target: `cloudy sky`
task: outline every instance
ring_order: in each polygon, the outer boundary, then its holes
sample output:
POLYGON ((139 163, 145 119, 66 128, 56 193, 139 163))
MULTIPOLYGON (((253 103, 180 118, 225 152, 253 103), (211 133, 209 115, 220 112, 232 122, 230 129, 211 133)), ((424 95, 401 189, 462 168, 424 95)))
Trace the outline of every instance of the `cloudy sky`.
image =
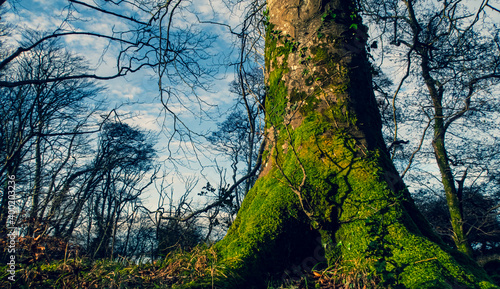
MULTIPOLYGON (((194 152, 188 138, 180 139, 178 134, 174 134, 174 122, 181 128, 180 121, 192 130, 196 140, 202 142, 204 136, 216 128, 216 123, 224 120, 236 100, 236 95, 229 93, 229 85, 233 78, 234 66, 227 65, 235 60, 237 53, 233 44, 236 39, 229 31, 228 25, 238 33, 244 6, 226 6, 223 1, 197 0, 182 0, 182 8, 175 16, 174 26, 183 30, 190 24, 195 24, 194 29, 199 33, 192 36, 213 34, 217 37, 207 52, 216 56, 200 62, 201 66, 213 68, 214 77, 207 80, 208 90, 191 89, 188 84, 176 79, 163 78, 163 87, 175 89, 177 93, 168 100, 168 113, 160 102, 158 87, 158 72, 147 68, 121 78, 103 82, 108 89, 101 95, 108 103, 109 109, 116 108, 121 114, 129 116, 125 121, 158 134, 160 156, 163 160, 169 157, 176 162, 165 162, 165 168, 171 172, 177 169, 186 177, 200 177, 199 187, 203 186, 207 180, 214 184, 218 182, 218 177, 213 167, 215 159, 221 166, 225 164, 221 157, 216 158, 216 154, 207 147, 198 143, 194 152), (208 24, 201 24, 200 21, 218 22, 224 25, 208 24), (180 148, 185 148, 188 155, 184 154, 180 148), (179 118, 176 122, 172 112, 179 118)), ((52 32, 57 30, 86 31, 108 35, 116 35, 134 28, 133 23, 116 16, 102 14, 82 5, 70 5, 68 0, 14 0, 14 7, 4 3, 6 10, 1 19, 15 26, 11 41, 12 46, 22 39, 21 31, 25 29, 52 32)), ((95 69, 96 74, 104 76, 116 74, 116 58, 121 48, 119 45, 111 45, 107 39, 72 35, 62 38, 67 49, 77 54, 85 56, 91 67, 95 69)), ((393 66, 389 74, 397 84, 405 73, 405 63, 400 61, 400 56, 394 53, 391 60, 391 55, 385 55, 386 62, 393 66)), ((132 17, 140 21, 147 21, 151 16, 148 12, 129 6, 126 10, 109 5, 104 8, 127 17, 132 17)), ((400 139, 411 139, 415 124, 406 127, 400 126, 400 139)), ((400 98, 418 93, 418 85, 403 87, 400 98)), ((482 1, 465 1, 474 11, 482 1)), ((182 192, 184 188, 183 182, 176 182, 176 191, 182 192)), ((499 13, 493 13, 494 18, 489 20, 499 24, 499 13)), ((497 8, 500 4, 500 0, 492 0, 491 3, 497 8)), ((97 5, 91 0, 80 0, 92 6, 97 5)), ((378 32, 374 30, 369 33, 377 40, 378 32)), ((415 146, 419 143, 413 141, 411 145, 415 146)), ((383 58, 375 55, 377 60, 383 58)), ((168 177, 176 178, 174 174, 168 177)))
MULTIPOLYGON (((217 57, 200 61, 200 65, 209 67, 214 77, 207 78, 206 89, 191 88, 188 82, 166 76, 163 80, 163 87, 174 92, 168 101, 169 112, 165 110, 161 102, 158 87, 158 71, 148 68, 129 74, 124 77, 102 82, 107 88, 100 97, 106 100, 109 110, 114 109, 125 116, 125 121, 136 126, 153 131, 158 135, 160 158, 164 160, 169 157, 176 161, 177 166, 168 161, 164 162, 168 171, 178 170, 186 177, 193 176, 200 177, 200 189, 208 180, 215 184, 218 180, 213 167, 215 154, 198 144, 197 151, 182 150, 188 154, 181 153, 180 148, 193 148, 187 137, 180 139, 175 133, 174 120, 178 129, 182 129, 181 122, 194 132, 195 141, 203 141, 203 136, 216 128, 216 123, 224 120, 230 108, 235 104, 236 96, 229 92, 229 84, 233 79, 234 67, 229 65, 237 55, 233 44, 235 39, 225 24, 237 30, 243 7, 230 7, 232 12, 220 1, 211 4, 209 0, 184 1, 175 16, 173 27, 177 29, 185 29, 194 23, 194 36, 211 34, 217 37, 206 53, 217 57), (199 21, 221 22, 225 25, 207 24, 200 24, 199 21)), ((135 28, 134 23, 112 15, 106 15, 79 4, 70 5, 69 0, 20 0, 5 4, 2 19, 15 27, 8 43, 13 46, 24 39, 21 32, 28 29, 50 33, 57 31, 82 31, 117 36, 119 32, 126 32, 135 28)), ((106 39, 79 35, 61 37, 65 48, 76 54, 84 56, 97 75, 106 76, 115 74, 117 70, 117 56, 123 47, 106 39)), ((146 12, 129 5, 126 9, 106 5, 104 9, 142 21, 148 21, 151 16, 146 12)), ((131 33, 123 33, 125 38, 133 40, 135 36, 131 33)), ((94 1, 82 0, 83 2, 96 7, 94 1)), ((184 186, 180 183, 175 190, 184 191, 184 186)), ((224 165, 224 161, 219 156, 218 163, 224 165)), ((146 56, 146 51, 137 54, 146 56)), ((165 101, 168 95, 163 94, 165 101)))

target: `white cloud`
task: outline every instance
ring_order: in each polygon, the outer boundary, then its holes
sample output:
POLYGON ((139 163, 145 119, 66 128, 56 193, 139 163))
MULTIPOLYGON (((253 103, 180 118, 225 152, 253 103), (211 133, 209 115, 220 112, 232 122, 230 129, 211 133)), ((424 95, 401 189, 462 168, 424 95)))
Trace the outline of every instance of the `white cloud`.
POLYGON ((158 131, 162 130, 158 122, 157 117, 156 115, 149 114, 145 114, 148 112, 140 111, 139 110, 140 115, 137 116, 132 119, 126 122, 132 125, 135 125, 143 129, 151 131, 158 131))
MULTIPOLYGON (((101 96, 110 103, 110 108, 117 107, 125 122, 141 128, 159 132, 172 133, 173 118, 165 111, 157 97, 157 84, 153 72, 145 70, 115 80, 102 82, 109 89, 101 96)), ((236 96, 227 91, 232 78, 221 74, 218 80, 213 81, 212 92, 198 91, 198 100, 192 94, 187 96, 180 95, 181 102, 173 98, 168 104, 168 108, 179 117, 192 129, 201 132, 206 131, 219 120, 217 116, 205 121, 200 120, 200 100, 209 104, 201 104, 202 108, 207 110, 215 115, 219 112, 209 105, 217 105, 223 110, 232 104, 236 96)), ((108 47, 109 43, 107 39, 78 35, 71 35, 63 38, 63 44, 71 51, 85 57, 89 62, 91 66, 97 68, 96 74, 104 76, 116 74, 116 56, 120 49, 118 45, 108 47), (107 51, 106 55, 102 55, 103 51, 107 51)), ((5 20, 35 29, 53 31, 59 27, 65 15, 63 10, 68 1, 61 0, 34 0, 24 2, 27 7, 20 9, 18 14, 10 13, 3 16, 5 20)), ((85 21, 64 26, 65 29, 73 29, 77 31, 90 31, 110 35, 114 31, 123 31, 127 29, 126 25, 117 18, 112 16, 100 17, 94 17, 96 12, 80 6, 73 16, 79 18, 85 19, 85 21)), ((234 27, 239 24, 240 6, 233 15, 220 1, 213 1, 215 6, 211 7, 208 0, 192 1, 191 9, 195 12, 199 12, 200 19, 222 22, 234 27)), ((222 49, 226 48, 233 39, 227 28, 219 25, 200 24, 202 30, 222 35, 216 45, 222 49)), ((179 20, 179 25, 184 21, 197 21, 193 14, 185 12, 183 20, 179 20)), ((184 142, 170 143, 175 147, 191 148, 191 144, 184 142)), ((188 163, 197 164, 197 159, 193 154, 184 159, 188 163)), ((203 159, 204 163, 209 166, 213 160, 203 159)), ((165 144, 168 140, 162 139, 159 141, 165 144)), ((92 4, 91 0, 86 0, 87 3, 92 4)), ((197 170, 195 175, 200 175, 197 170)))
POLYGON ((158 132, 162 131, 161 122, 159 118, 162 108, 161 104, 155 103, 139 103, 135 102, 135 103, 126 104, 122 106, 117 110, 118 114, 125 117, 123 121, 133 126, 136 126, 146 130, 158 132))
POLYGON ((233 27, 235 27, 240 24, 241 15, 243 14, 243 3, 230 7, 228 7, 221 1, 201 0, 197 0, 194 9, 200 16, 201 20, 211 20, 216 21, 220 23, 224 23, 233 27))

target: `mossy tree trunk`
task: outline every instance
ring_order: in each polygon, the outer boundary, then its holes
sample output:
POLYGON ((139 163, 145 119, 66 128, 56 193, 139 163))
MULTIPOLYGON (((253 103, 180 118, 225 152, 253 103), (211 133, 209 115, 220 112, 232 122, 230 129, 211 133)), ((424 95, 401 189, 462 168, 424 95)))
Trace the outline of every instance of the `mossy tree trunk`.
POLYGON ((387 287, 399 284, 412 288, 445 288, 457 285, 486 288, 491 286, 482 270, 472 265, 473 261, 461 254, 445 247, 416 209, 389 158, 382 138, 380 118, 372 89, 370 65, 365 51, 366 31, 357 12, 356 1, 294 0, 285 1, 269 0, 266 42, 266 78, 268 89, 266 104, 266 134, 268 145, 263 157, 263 168, 255 185, 246 197, 236 219, 225 238, 216 245, 222 257, 236 269, 246 283, 268 273, 278 273, 288 269, 288 275, 299 274, 304 269, 309 269, 317 262, 337 263, 353 271, 362 270, 369 272, 387 287), (325 255, 320 254, 318 248, 325 251, 325 255))

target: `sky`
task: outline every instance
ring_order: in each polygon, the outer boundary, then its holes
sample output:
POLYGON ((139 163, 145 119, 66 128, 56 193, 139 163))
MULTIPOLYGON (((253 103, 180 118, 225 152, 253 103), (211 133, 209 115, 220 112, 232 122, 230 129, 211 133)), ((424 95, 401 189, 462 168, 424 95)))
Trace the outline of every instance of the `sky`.
MULTIPOLYGON (((166 112, 159 98, 158 79, 156 72, 147 68, 134 73, 102 83, 107 89, 99 96, 106 101, 108 110, 114 109, 121 114, 124 121, 132 125, 151 131, 157 136, 158 142, 157 147, 159 160, 170 173, 167 178, 174 182, 175 192, 184 193, 184 185, 177 172, 184 178, 199 178, 199 189, 209 181, 214 185, 220 179, 213 166, 217 153, 208 151, 209 147, 199 146, 195 156, 191 150, 185 155, 179 152, 180 145, 186 148, 192 147, 188 140, 175 138, 169 141, 174 129, 174 116, 170 113, 166 112)), ((197 88, 193 89, 179 81, 166 77, 163 85, 177 90, 178 99, 172 97, 167 107, 197 135, 197 141, 203 141, 203 137, 215 129, 217 123, 223 121, 236 100, 236 96, 229 92, 229 84, 233 79, 234 67, 222 64, 235 59, 233 42, 235 38, 224 25, 206 24, 197 24, 198 33, 211 33, 219 36, 208 52, 218 57, 200 62, 213 68, 213 76, 207 84, 207 90, 197 88)), ((11 5, 7 4, 2 20, 15 26, 9 44, 16 46, 23 37, 19 32, 25 29, 52 32, 57 30, 88 31, 110 35, 114 32, 131 30, 131 23, 110 15, 104 16, 91 9, 76 4, 71 10, 67 0, 20 0, 11 5)), ((121 48, 117 45, 111 45, 106 39, 73 35, 62 38, 65 48, 76 54, 83 55, 97 75, 105 76, 116 74, 116 58, 121 48)), ((187 27, 189 23, 198 23, 197 15, 201 21, 222 22, 237 29, 242 11, 242 7, 231 7, 231 12, 221 1, 198 0, 181 2, 185 9, 177 15, 178 22, 173 24, 178 27, 187 27)), ((108 6, 106 9, 141 20, 147 19, 149 15, 132 7, 128 10, 118 10, 108 6)), ((150 199, 153 207, 156 199, 152 190, 150 199)), ((217 157, 217 164, 225 165, 223 158, 217 157)), ((90 5, 96 5, 90 0, 83 0, 90 5)))
MULTIPOLYGON (((173 180, 175 191, 180 193, 184 192, 184 185, 173 172, 177 170, 185 178, 199 177, 199 189, 209 181, 213 184, 218 182, 218 177, 213 166, 216 154, 206 146, 198 146, 197 156, 191 152, 187 156, 179 152, 179 146, 190 147, 190 143, 175 138, 169 142, 173 129, 174 117, 165 111, 159 98, 157 73, 150 69, 144 69, 121 78, 103 82, 107 89, 101 97, 107 101, 109 109, 115 108, 120 113, 129 117, 124 122, 155 132, 158 136, 159 159, 170 173, 168 178, 173 180), (169 156, 184 165, 166 160, 169 156), (167 143, 171 145, 168 150, 167 143)), ((14 9, 9 9, 3 17, 4 20, 17 26, 15 31, 19 31, 23 28, 50 31, 58 29, 71 29, 108 34, 112 31, 126 31, 131 28, 126 22, 116 17, 110 16, 103 17, 92 10, 81 6, 69 13, 67 0, 21 0, 15 2, 14 9), (65 19, 73 20, 82 19, 77 21, 64 22, 65 19)), ((234 66, 220 65, 214 72, 214 78, 209 81, 210 86, 208 91, 197 89, 192 90, 180 82, 170 86, 186 93, 178 95, 181 101, 173 99, 168 106, 188 127, 201 136, 206 135, 216 128, 217 122, 222 122, 234 103, 237 97, 229 92, 229 85, 233 78, 234 66)), ((218 37, 209 52, 218 56, 200 64, 214 66, 213 60, 219 63, 229 63, 237 55, 233 45, 235 38, 225 25, 230 25, 237 32, 244 6, 226 7, 222 1, 196 0, 184 0, 185 9, 178 17, 177 27, 185 27, 189 23, 198 23, 197 15, 201 21, 220 22, 224 25, 207 24, 199 25, 200 33, 212 33, 218 37)), ((115 64, 119 46, 109 46, 107 40, 78 36, 63 37, 66 48, 75 53, 84 55, 98 75, 111 75, 116 71, 115 64)), ((390 76, 396 84, 404 73, 404 64, 395 60, 387 62, 394 66, 390 76)), ((123 15, 136 17, 140 20, 147 19, 148 15, 134 8, 127 11, 115 10, 123 15)), ((412 139, 412 127, 400 128, 401 139, 412 139)), ((418 87, 404 87, 401 98, 418 93, 418 87)), ((221 166, 226 164, 221 157, 217 157, 217 161, 221 166)), ((491 0, 492 5, 500 6, 500 0, 491 0)), ((472 7, 482 1, 467 1, 472 7)), ((14 33, 14 40, 21 40, 21 35, 14 33)), ((83 0, 88 4, 95 5, 92 0, 83 0)), ((416 146, 418 142, 412 141, 411 145, 416 146)), ((369 32, 376 39, 376 33, 369 32)))

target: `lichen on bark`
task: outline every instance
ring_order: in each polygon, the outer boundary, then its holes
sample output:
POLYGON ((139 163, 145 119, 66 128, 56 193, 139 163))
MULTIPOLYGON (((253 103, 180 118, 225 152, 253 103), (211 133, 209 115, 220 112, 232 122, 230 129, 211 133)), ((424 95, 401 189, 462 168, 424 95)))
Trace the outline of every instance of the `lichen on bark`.
POLYGON ((356 8, 355 1, 278 1, 269 0, 269 20, 266 38, 266 79, 268 87, 266 102, 266 134, 268 144, 262 170, 255 185, 245 198, 237 217, 224 239, 215 245, 218 252, 238 274, 240 281, 247 285, 268 274, 278 273, 313 254, 320 237, 328 264, 341 264, 347 270, 359 270, 361 266, 385 286, 416 288, 451 288, 456 285, 474 288, 495 288, 484 272, 467 257, 445 246, 433 232, 415 207, 410 196, 387 155, 381 133, 381 123, 371 85, 370 67, 364 47, 367 35, 356 8))

